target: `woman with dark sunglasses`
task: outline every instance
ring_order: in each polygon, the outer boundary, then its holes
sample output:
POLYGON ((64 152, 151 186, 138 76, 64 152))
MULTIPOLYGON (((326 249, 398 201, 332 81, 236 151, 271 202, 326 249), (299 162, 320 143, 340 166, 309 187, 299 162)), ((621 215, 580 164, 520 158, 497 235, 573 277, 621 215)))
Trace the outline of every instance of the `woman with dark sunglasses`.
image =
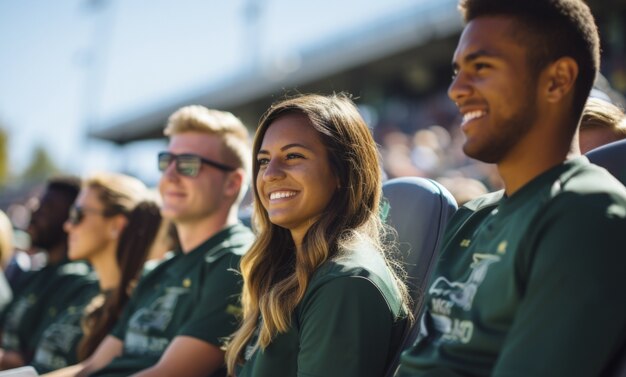
POLYGON ((226 355, 229 375, 240 377, 287 377, 306 376, 381 377, 401 342, 403 331, 409 319, 407 289, 391 259, 386 254, 391 245, 383 245, 385 231, 379 212, 382 179, 376 146, 368 128, 350 99, 342 95, 329 96, 305 95, 280 102, 272 106, 261 119, 253 144, 253 168, 254 218, 257 239, 240 263, 244 283, 242 298, 244 311, 242 325, 231 339, 226 355))
POLYGON ((143 183, 129 176, 112 173, 99 173, 85 180, 79 195, 70 211, 70 215, 64 227, 68 235, 68 255, 71 260, 88 260, 97 274, 99 282, 99 291, 88 292, 78 297, 61 312, 49 317, 35 352, 32 364, 40 373, 47 372, 75 364, 89 357, 116 322, 129 298, 134 283, 140 274, 161 222, 158 206, 143 183))

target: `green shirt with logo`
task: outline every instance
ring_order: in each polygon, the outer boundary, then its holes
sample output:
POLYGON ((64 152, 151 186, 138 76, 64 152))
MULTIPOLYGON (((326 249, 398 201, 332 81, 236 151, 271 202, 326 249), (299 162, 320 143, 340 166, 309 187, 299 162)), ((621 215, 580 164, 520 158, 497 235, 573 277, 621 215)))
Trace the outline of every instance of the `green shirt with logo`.
POLYGON ((559 165, 540 175, 508 198, 501 193, 489 194, 466 204, 452 219, 445 236, 439 263, 429 285, 425 311, 417 343, 403 354, 399 376, 598 376, 626 338, 626 251, 626 189, 603 169, 590 164, 584 156, 559 165))
POLYGON ((94 279, 94 284, 78 293, 71 302, 68 302, 58 313, 48 312, 44 321, 43 330, 39 341, 36 347, 31 365, 40 373, 45 373, 66 367, 66 366, 78 364, 77 351, 78 342, 82 339, 83 333, 81 324, 84 313, 84 309, 99 292, 99 286, 94 279))
POLYGON ((20 352, 27 363, 31 361, 35 349, 40 339, 45 324, 49 316, 54 316, 71 304, 73 300, 85 290, 90 290, 97 282, 89 266, 82 262, 70 262, 66 260, 60 263, 46 266, 40 270, 26 273, 19 288, 16 292, 12 301, 2 313, 2 349, 20 352))
POLYGON ((379 253, 366 247, 356 252, 350 252, 340 258, 328 261, 317 270, 312 277, 303 298, 296 308, 292 318, 291 327, 286 333, 278 334, 265 349, 255 348, 256 338, 251 342, 246 351, 246 360, 236 377, 294 377, 298 376, 317 377, 382 377, 389 361, 399 346, 407 320, 403 308, 387 266, 379 253))
POLYGON ((178 336, 190 336, 214 345, 221 347, 224 339, 236 330, 238 323, 237 317, 240 312, 240 295, 242 287, 241 277, 238 271, 240 257, 247 251, 254 238, 252 232, 240 223, 223 230, 188 253, 178 253, 168 260, 163 262, 141 279, 112 334, 123 341, 123 354, 91 376, 127 376, 153 366, 157 363, 171 341, 178 336))

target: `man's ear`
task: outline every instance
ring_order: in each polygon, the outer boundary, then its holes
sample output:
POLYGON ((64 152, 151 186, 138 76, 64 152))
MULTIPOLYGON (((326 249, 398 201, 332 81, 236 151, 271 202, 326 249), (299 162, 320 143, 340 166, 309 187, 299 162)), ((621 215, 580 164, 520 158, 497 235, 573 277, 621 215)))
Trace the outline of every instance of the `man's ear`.
POLYGON ((244 173, 243 169, 237 169, 237 170, 229 174, 224 188, 226 196, 237 196, 242 188, 242 186, 244 179, 244 173))
POLYGON ((544 71, 544 82, 546 83, 544 87, 544 94, 547 101, 553 103, 561 101, 565 97, 569 95, 573 95, 575 85, 579 71, 578 65, 574 59, 570 57, 562 57, 549 65, 544 71))

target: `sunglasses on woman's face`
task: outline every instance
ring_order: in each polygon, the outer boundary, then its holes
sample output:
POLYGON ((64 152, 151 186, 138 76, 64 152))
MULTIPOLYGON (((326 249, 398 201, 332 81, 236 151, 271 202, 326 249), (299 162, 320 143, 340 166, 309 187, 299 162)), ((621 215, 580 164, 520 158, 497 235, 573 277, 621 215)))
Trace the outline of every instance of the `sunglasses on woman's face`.
POLYGON ((237 169, 193 154, 179 154, 179 155, 168 152, 162 152, 158 154, 158 167, 160 172, 165 172, 171 163, 175 161, 175 167, 178 174, 188 177, 196 177, 199 173, 202 163, 206 164, 220 170, 228 172, 236 170, 237 169))
POLYGON ((72 205, 69 211, 68 222, 75 226, 81 223, 84 218, 86 214, 95 214, 105 216, 105 217, 109 215, 107 211, 90 208, 83 207, 75 205, 72 205))

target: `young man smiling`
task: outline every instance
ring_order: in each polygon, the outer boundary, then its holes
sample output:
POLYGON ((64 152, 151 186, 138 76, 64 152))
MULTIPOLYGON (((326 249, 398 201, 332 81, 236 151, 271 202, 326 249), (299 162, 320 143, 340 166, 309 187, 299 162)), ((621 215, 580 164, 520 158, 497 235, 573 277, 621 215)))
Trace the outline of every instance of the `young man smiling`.
POLYGON ((233 114, 207 109, 200 106, 188 106, 179 110, 170 117, 165 133, 170 139, 168 151, 159 154, 158 162, 162 175, 159 186, 163 200, 162 215, 175 223, 181 247, 181 251, 158 266, 141 280, 115 328, 91 357, 80 365, 64 370, 53 375, 128 376, 222 376, 224 357, 221 342, 236 329, 241 281, 237 271, 240 256, 247 250, 253 239, 252 233, 238 221, 238 207, 246 187, 250 161, 250 154, 247 130, 233 114))
POLYGON ((415 345, 403 354, 399 376, 595 376, 601 374, 626 338, 626 286, 622 282, 626 269, 626 254, 622 250, 626 240, 626 189, 604 170, 589 163, 580 153, 575 136, 583 108, 599 66, 599 36, 589 8, 580 0, 461 0, 460 7, 467 23, 453 57, 455 76, 448 93, 463 115, 461 128, 466 136, 464 152, 471 157, 497 165, 505 185, 504 192, 490 194, 469 202, 459 210, 448 226, 439 263, 430 284, 419 337, 415 345))

